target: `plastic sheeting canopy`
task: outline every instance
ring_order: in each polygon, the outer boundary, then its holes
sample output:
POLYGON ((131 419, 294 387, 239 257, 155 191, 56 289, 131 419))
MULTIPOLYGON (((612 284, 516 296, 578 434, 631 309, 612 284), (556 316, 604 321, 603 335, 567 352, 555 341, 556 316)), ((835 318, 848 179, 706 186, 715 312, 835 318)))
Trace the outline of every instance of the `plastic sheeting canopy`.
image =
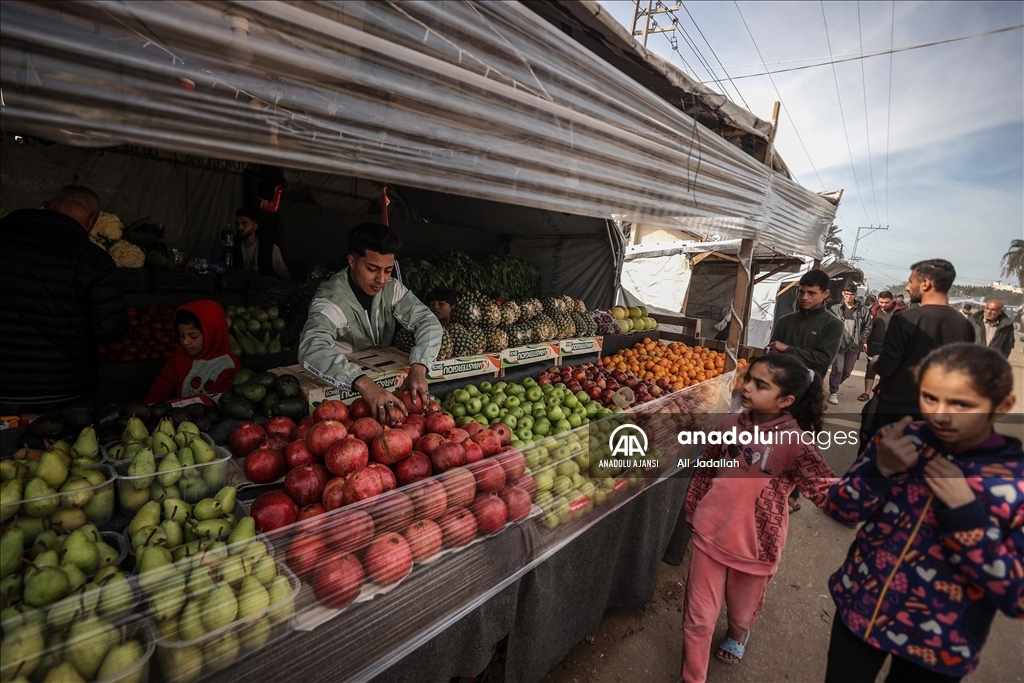
POLYGON ((0 80, 4 130, 75 144, 106 146, 125 142, 204 155, 365 177, 455 194, 571 213, 677 228, 700 222, 706 229, 735 237, 756 238, 784 251, 820 255, 821 235, 834 217, 835 206, 769 169, 575 43, 519 2, 47 2, 5 2, 0 35, 0 80))

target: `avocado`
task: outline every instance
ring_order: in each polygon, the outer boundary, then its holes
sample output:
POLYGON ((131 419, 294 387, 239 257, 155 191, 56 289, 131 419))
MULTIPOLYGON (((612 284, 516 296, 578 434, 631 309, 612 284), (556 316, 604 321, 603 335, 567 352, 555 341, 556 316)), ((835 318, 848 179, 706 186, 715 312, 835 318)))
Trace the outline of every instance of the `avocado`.
POLYGON ((109 404, 96 411, 95 418, 95 427, 98 432, 117 427, 117 423, 121 415, 121 404, 109 404))
POLYGON ((232 378, 232 386, 237 387, 251 382, 256 378, 256 373, 249 369, 244 368, 237 371, 232 378))
POLYGON ((184 408, 190 419, 194 419, 204 415, 205 409, 205 405, 201 403, 193 403, 185 406, 184 408))
POLYGON ((283 416, 289 417, 297 421, 308 414, 308 408, 304 399, 300 398, 287 398, 278 401, 273 407, 273 414, 283 416))
POLYGON ((235 393, 251 403, 256 404, 263 400, 267 393, 267 389, 263 385, 253 382, 236 387, 235 393))
POLYGON ((64 408, 61 412, 61 418, 65 426, 65 429, 68 434, 73 434, 76 438, 80 431, 94 423, 94 416, 91 408, 83 405, 74 405, 64 408))
POLYGON ((175 427, 182 422, 189 420, 189 415, 187 411, 182 408, 173 408, 168 412, 168 416, 172 421, 175 427))
POLYGON ((274 416, 273 407, 277 402, 281 400, 277 394, 271 391, 264 398, 260 403, 260 409, 268 418, 274 416))
POLYGON ((255 377, 255 382, 265 387, 268 391, 272 391, 274 388, 278 377, 274 374, 269 372, 261 372, 255 377))
POLYGON ((222 398, 220 407, 225 416, 230 418, 240 420, 251 420, 255 414, 251 403, 240 397, 229 397, 225 399, 222 398))
POLYGON ((222 419, 221 411, 215 406, 206 406, 204 412, 204 416, 210 421, 211 425, 217 425, 222 419))
POLYGON ((204 414, 195 418, 194 419, 194 423, 201 432, 208 433, 212 427, 212 423, 204 414))
POLYGON ((171 409, 169 402, 164 401, 152 405, 151 409, 153 417, 160 419, 166 416, 171 409))
POLYGON ((145 422, 151 419, 152 415, 152 411, 146 403, 139 401, 132 401, 134 402, 125 403, 123 407, 123 413, 129 417, 134 416, 145 422))
POLYGON ((56 438, 61 436, 66 430, 64 423, 57 415, 42 415, 29 423, 28 430, 30 434, 43 438, 56 438))
POLYGON ((298 379, 292 375, 280 375, 275 382, 275 392, 283 398, 295 398, 301 396, 301 389, 298 379))

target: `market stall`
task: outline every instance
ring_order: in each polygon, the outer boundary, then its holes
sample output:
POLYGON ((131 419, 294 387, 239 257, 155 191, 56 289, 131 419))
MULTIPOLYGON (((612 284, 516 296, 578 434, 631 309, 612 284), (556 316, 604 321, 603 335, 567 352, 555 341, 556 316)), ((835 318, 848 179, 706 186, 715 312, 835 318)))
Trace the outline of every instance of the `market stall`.
MULTIPOLYGON (((421 261, 471 241, 482 255, 515 256, 537 269, 538 290, 519 298, 519 316, 505 316, 496 291, 460 300, 468 329, 496 313, 509 330, 483 340, 469 333, 472 349, 430 367, 438 402, 422 408, 427 415, 389 431, 362 414, 355 395, 349 407, 290 364, 243 376, 214 405, 119 405, 103 416, 111 441, 88 425, 100 415, 77 412, 39 417, 27 430, 51 442, 5 462, 5 541, 39 558, 38 537, 80 547, 83 568, 4 569, 8 588, 18 582, 22 605, 49 610, 45 628, 31 613, 4 625, 5 646, 26 643, 16 667, 72 666, 89 676, 132 668, 167 680, 238 679, 268 672, 311 679, 438 679, 479 670, 495 643, 507 635, 512 678, 535 681, 611 606, 644 601, 676 525, 688 458, 701 449, 676 445, 676 433, 709 429, 726 408, 734 380, 721 353, 694 344, 645 339, 650 317, 639 307, 591 317, 592 309, 612 306, 623 258, 621 220, 671 226, 698 224, 738 238, 770 240, 784 251, 813 253, 835 207, 757 160, 578 43, 523 3, 309 5, 175 2, 171 3, 7 3, 0 33, 5 133, 79 147, 140 146, 115 160, 125 174, 142 167, 183 184, 186 200, 165 213, 169 233, 191 251, 221 229, 219 214, 237 202, 240 177, 225 159, 278 168, 304 196, 282 198, 275 227, 297 258, 338 248, 348 228, 367 220, 387 183, 393 204, 389 220, 421 261), (575 330, 604 323, 633 334, 626 347, 597 358, 608 338, 575 330), (224 184, 209 209, 190 218, 191 187, 224 184), (226 440, 209 437, 231 403, 241 413, 226 440), (519 343, 508 337, 512 326, 537 319, 546 330, 519 343), (120 537, 120 560, 88 535, 95 529, 120 537), (91 577, 100 601, 86 605, 79 592, 91 577), (65 539, 54 528, 86 521, 65 539), (71 645, 98 632, 104 636, 79 649, 71 645)), ((383 348, 353 359, 399 390, 403 351, 383 348)), ((235 308, 229 329, 255 337, 274 330, 270 312, 235 308)), ((32 165, 29 146, 3 145, 5 200, 9 169, 32 165)), ((128 203, 109 183, 97 186, 106 201, 128 203)), ((399 264, 409 282, 430 269, 399 264)), ((57 146, 48 154, 89 157, 57 146)))

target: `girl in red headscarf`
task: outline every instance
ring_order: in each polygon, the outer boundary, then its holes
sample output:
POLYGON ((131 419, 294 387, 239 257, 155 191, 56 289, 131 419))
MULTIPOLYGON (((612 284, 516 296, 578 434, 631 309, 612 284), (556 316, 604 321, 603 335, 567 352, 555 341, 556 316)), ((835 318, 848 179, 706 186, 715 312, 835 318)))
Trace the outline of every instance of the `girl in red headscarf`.
POLYGON ((220 304, 210 300, 199 300, 182 305, 176 312, 175 325, 181 345, 174 351, 149 392, 146 402, 153 403, 202 394, 214 394, 222 392, 231 387, 231 377, 241 366, 239 360, 229 351, 229 337, 225 314, 220 304))

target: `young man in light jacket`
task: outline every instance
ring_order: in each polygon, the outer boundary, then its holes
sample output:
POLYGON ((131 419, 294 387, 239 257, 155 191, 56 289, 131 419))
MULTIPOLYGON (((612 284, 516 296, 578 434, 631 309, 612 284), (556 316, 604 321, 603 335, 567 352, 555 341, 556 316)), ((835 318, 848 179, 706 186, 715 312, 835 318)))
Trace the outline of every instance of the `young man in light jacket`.
POLYGON ((441 345, 443 329, 435 315, 392 275, 395 265, 395 255, 401 248, 401 241, 397 234, 385 225, 364 222, 348 234, 348 268, 337 273, 321 285, 312 301, 299 344, 298 358, 308 372, 345 391, 357 391, 368 404, 372 415, 392 425, 406 412, 403 403, 373 382, 360 367, 346 358, 345 354, 366 349, 391 346, 397 324, 415 333, 415 344, 410 354, 410 370, 403 386, 412 392, 413 400, 425 402, 428 394, 426 377, 427 369, 436 359, 441 345))

